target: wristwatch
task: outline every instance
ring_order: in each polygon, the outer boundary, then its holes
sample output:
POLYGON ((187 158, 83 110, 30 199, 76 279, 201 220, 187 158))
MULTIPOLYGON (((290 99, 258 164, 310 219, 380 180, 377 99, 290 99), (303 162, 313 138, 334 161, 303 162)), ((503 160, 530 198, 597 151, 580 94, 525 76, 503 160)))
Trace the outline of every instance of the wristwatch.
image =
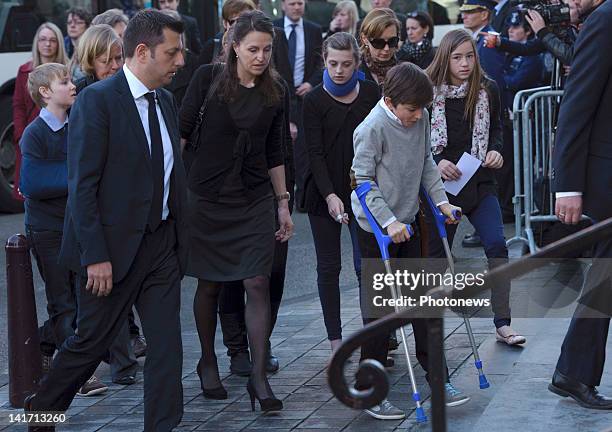
POLYGON ((280 202, 280 201, 285 200, 285 199, 289 201, 291 196, 289 192, 286 192, 276 196, 276 200, 280 202))

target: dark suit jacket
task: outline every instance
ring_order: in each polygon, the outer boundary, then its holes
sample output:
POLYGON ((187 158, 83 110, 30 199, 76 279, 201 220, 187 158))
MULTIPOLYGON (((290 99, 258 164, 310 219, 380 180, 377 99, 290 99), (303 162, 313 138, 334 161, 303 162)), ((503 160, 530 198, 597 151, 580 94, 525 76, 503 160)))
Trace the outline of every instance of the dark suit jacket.
POLYGON ((560 110, 556 143, 553 156, 553 187, 555 192, 583 192, 583 212, 599 221, 612 215, 612 135, 610 131, 610 116, 612 112, 612 56, 601 54, 612 52, 612 40, 609 36, 609 25, 612 20, 612 2, 606 1, 587 18, 578 37, 574 50, 574 62, 569 76, 560 110))
POLYGON ((200 53, 202 46, 201 38, 197 20, 193 17, 187 15, 181 14, 181 17, 185 27, 186 44, 188 49, 196 54, 200 53))
MULTIPOLYGON (((496 83, 498 88, 503 91, 505 87, 505 82, 503 76, 503 70, 505 62, 505 54, 497 49, 487 48, 484 44, 484 36, 479 35, 476 41, 478 54, 482 68, 489 78, 493 79, 496 83)), ((486 32, 493 31, 493 29, 490 25, 486 25, 480 32, 486 32)), ((502 91, 501 98, 501 106, 506 106, 505 98, 502 91)))
MULTIPOLYGON (((114 282, 118 282, 125 277, 136 255, 144 234, 153 194, 153 186, 149 147, 141 121, 124 73, 120 71, 115 76, 88 86, 79 95, 72 109, 68 141, 68 199, 60 261, 74 271, 79 272, 89 265, 107 261, 112 262, 114 282)), ((186 180, 180 152, 177 111, 171 93, 161 88, 158 92, 163 117, 172 141, 174 160, 168 203, 171 215, 175 222, 177 241, 177 254, 182 275, 186 264, 186 180)))
POLYGON ((503 35, 507 37, 509 25, 507 21, 514 7, 511 4, 511 0, 508 0, 496 15, 493 15, 491 21, 491 27, 503 35))
MULTIPOLYGON (((304 19, 305 62, 304 69, 304 82, 310 83, 313 87, 322 82, 322 70, 323 66, 322 55, 322 32, 319 26, 304 19)), ((274 21, 274 26, 281 30, 276 32, 276 43, 273 52, 273 59, 275 67, 279 73, 287 83, 292 95, 295 93, 293 75, 288 56, 288 42, 284 30, 284 17, 274 21)))

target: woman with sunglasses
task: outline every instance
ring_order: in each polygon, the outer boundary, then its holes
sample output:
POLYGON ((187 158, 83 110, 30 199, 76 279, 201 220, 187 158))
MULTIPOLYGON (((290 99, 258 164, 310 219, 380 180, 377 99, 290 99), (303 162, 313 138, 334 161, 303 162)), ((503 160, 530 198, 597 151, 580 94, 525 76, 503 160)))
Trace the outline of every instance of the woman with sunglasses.
POLYGON ((406 19, 407 41, 402 46, 398 53, 398 60, 402 62, 411 62, 424 69, 430 65, 435 55, 435 50, 432 45, 434 30, 434 26, 431 16, 425 12, 417 11, 409 14, 406 19))
POLYGON ((399 46, 400 38, 400 23, 395 14, 391 9, 385 8, 381 8, 370 11, 363 21, 360 30, 360 38, 362 60, 361 69, 367 79, 375 82, 381 86, 384 82, 386 74, 391 68, 397 64, 396 55, 399 46))
MULTIPOLYGON (((500 93, 496 83, 484 74, 479 63, 476 45, 469 33, 464 30, 453 30, 445 35, 427 72, 434 84, 434 95, 431 118, 431 150, 443 180, 458 180, 463 175, 456 164, 464 152, 470 154, 481 161, 481 165, 457 196, 448 195, 451 204, 461 207, 481 238, 490 269, 508 262, 508 251, 504 237, 502 217, 497 191, 494 171, 503 167, 502 146, 502 134, 500 93)), ((511 345, 523 344, 527 339, 510 327, 510 280, 498 281, 491 291, 491 300, 498 341, 511 345)), ((429 258, 445 258, 442 242, 438 236, 431 235, 428 244, 429 258)), ((447 225, 448 242, 451 246, 456 232, 456 225, 447 225)), ((432 214, 425 209, 430 233, 436 230, 432 214)))
POLYGON ((361 260, 356 235, 356 222, 353 216, 350 203, 351 183, 349 174, 353 158, 353 132, 376 104, 379 98, 379 87, 373 82, 367 81, 359 68, 359 50, 356 39, 350 33, 340 32, 328 37, 323 44, 323 56, 325 64, 323 83, 318 85, 304 98, 304 122, 305 138, 309 153, 310 171, 305 183, 305 207, 308 213, 317 257, 317 275, 318 289, 328 338, 333 353, 342 342, 339 278, 341 269, 341 231, 344 224, 351 234, 354 266, 359 284, 361 273, 361 260))

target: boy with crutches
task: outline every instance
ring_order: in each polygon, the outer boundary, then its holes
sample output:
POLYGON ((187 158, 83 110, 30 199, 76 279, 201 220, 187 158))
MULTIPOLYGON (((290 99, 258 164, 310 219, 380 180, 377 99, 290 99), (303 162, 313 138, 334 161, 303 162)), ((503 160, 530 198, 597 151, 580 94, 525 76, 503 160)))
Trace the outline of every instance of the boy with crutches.
MULTIPOLYGON (((421 253, 419 228, 415 222, 419 207, 419 189, 421 184, 443 213, 449 217, 449 221, 456 222, 452 214, 459 208, 449 205, 440 176, 431 156, 429 118, 425 107, 431 103, 433 96, 431 81, 421 69, 409 63, 403 63, 392 68, 386 75, 383 97, 354 133, 354 156, 352 170, 357 186, 365 182, 371 182, 371 189, 366 198, 367 206, 381 228, 385 229, 394 242, 389 246, 390 258, 421 258, 421 253), (406 225, 411 225, 415 235, 410 236, 406 225)), ((358 239, 363 258, 381 258, 381 252, 357 196, 354 192, 352 198, 352 208, 358 222, 358 239)), ((427 342, 427 319, 415 319, 412 323, 416 346, 416 356, 424 370, 428 369, 427 342)), ((361 360, 374 359, 385 365, 389 339, 382 337, 367 341, 362 347, 361 360)), ((394 420, 405 418, 405 413, 391 404, 387 399, 380 404, 365 411, 374 418, 394 420)), ((461 405, 470 399, 450 385, 447 371, 446 400, 448 406, 461 405)), ((372 311, 362 302, 362 317, 365 325, 375 320, 372 311)), ((373 287, 363 282, 361 295, 362 299, 368 298, 373 287)), ((365 389, 364 377, 357 376, 356 389, 365 389)))

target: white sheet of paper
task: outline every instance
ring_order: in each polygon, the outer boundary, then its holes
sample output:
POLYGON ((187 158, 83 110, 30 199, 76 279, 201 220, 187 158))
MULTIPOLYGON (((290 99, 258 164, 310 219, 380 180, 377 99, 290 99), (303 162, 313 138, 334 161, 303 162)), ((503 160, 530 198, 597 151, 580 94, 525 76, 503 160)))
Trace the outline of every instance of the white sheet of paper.
POLYGON ((482 163, 479 159, 465 152, 464 152, 457 164, 457 168, 461 171, 462 175, 458 180, 449 180, 444 183, 444 185, 446 192, 456 197, 475 173, 482 163))

